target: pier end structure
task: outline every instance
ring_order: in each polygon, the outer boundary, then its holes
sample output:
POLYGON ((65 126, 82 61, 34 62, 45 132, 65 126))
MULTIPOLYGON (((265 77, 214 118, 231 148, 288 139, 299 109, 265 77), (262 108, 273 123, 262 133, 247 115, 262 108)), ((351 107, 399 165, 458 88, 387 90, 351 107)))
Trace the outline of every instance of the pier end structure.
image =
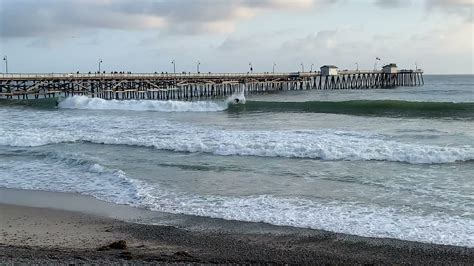
POLYGON ((383 66, 382 71, 383 73, 388 74, 397 74, 398 72, 398 68, 396 64, 394 63, 390 63, 390 64, 383 66))
POLYGON ((322 76, 337 76, 338 74, 338 67, 333 65, 325 65, 320 68, 320 72, 322 76))

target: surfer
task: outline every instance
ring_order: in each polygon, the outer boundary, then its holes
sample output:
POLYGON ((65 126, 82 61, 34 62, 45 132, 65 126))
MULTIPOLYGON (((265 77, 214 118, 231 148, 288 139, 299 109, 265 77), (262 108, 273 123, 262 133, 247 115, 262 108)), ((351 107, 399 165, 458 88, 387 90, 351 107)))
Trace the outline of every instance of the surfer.
POLYGON ((237 104, 238 104, 240 100, 237 98, 235 98, 234 103, 237 104))

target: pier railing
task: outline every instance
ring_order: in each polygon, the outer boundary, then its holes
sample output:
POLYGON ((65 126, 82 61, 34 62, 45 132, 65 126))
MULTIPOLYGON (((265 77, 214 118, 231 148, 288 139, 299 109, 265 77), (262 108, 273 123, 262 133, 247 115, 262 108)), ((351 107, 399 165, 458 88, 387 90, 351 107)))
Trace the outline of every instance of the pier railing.
MULTIPOLYGON (((289 73, 174 73, 105 73, 11 73, 7 74, 4 73, 0 74, 0 78, 7 79, 13 79, 24 78, 28 79, 33 78, 33 79, 40 78, 113 78, 122 77, 131 78, 135 77, 140 78, 208 78, 231 77, 259 77, 263 76, 270 77, 280 77, 289 76, 289 73)), ((307 73, 301 73, 305 75, 307 73)), ((314 75, 317 73, 311 73, 314 75)))
MULTIPOLYGON (((321 71, 314 71, 310 72, 300 72, 278 73, 260 72, 262 73, 7 73, 0 73, 0 79, 30 79, 53 78, 67 79, 70 78, 118 78, 122 77, 129 78, 204 78, 247 77, 278 77, 311 76, 316 76, 321 75, 321 71)), ((364 74, 380 74, 384 72, 380 70, 342 70, 338 71, 338 75, 364 74)), ((423 70, 399 70, 398 73, 423 73, 423 70)))

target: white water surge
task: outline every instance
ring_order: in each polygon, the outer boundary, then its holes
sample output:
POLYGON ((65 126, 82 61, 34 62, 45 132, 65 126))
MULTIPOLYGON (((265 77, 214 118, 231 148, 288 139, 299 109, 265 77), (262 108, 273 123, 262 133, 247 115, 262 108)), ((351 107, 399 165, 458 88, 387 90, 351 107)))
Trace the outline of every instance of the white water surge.
POLYGON ((0 169, 4 170, 0 177, 0 187, 80 193, 93 196, 104 201, 171 213, 194 215, 235 220, 257 222, 266 222, 271 224, 319 229, 372 237, 384 237, 451 245, 474 246, 474 222, 471 218, 435 213, 428 215, 411 210, 402 210, 374 205, 334 201, 326 202, 313 199, 277 197, 270 195, 238 196, 195 195, 164 190, 155 184, 150 184, 143 181, 130 178, 122 171, 109 169, 90 159, 83 159, 77 154, 58 155, 50 153, 40 154, 48 160, 30 160, 20 165, 13 165, 6 162, 0 162, 0 169))
POLYGON ((199 127, 183 123, 178 123, 162 120, 158 124, 136 123, 133 117, 116 117, 112 118, 96 119, 63 118, 56 117, 42 121, 32 121, 20 130, 19 125, 14 123, 8 126, 0 128, 0 145, 25 147, 29 147, 68 142, 88 142, 102 144, 139 146, 181 152, 203 152, 218 155, 225 155, 301 158, 328 160, 367 161, 371 160, 401 162, 416 164, 437 164, 469 161, 474 160, 474 148, 470 146, 456 147, 443 147, 432 145, 405 143, 392 140, 382 135, 360 132, 339 130, 269 131, 264 130, 250 131, 223 129, 212 127, 199 127), (37 122, 38 126, 31 126, 37 122))
POLYGON ((138 100, 106 100, 98 98, 92 98, 84 96, 73 96, 75 97, 70 97, 63 100, 58 104, 59 108, 70 109, 97 110, 119 110, 142 111, 174 112, 212 112, 227 110, 227 102, 198 101, 194 102, 176 101, 138 100))

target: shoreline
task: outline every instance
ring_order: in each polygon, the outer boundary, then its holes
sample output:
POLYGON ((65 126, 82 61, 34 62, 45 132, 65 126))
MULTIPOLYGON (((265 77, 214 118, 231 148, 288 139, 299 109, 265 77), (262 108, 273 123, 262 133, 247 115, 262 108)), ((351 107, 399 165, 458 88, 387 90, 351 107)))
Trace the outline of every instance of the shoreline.
POLYGON ((64 262, 100 263, 129 262, 133 263, 154 262, 239 263, 256 263, 299 264, 304 263, 345 264, 434 264, 454 263, 459 264, 474 264, 474 248, 439 245, 391 239, 361 237, 318 230, 276 226, 260 223, 253 223, 155 213, 126 206, 116 206, 83 196, 66 193, 61 193, 0 189, 0 263, 51 263, 64 262), (99 248, 120 240, 126 240, 127 249, 110 249, 99 251, 99 248), (163 225, 150 225, 133 222, 132 217, 153 221, 163 225), (65 210, 61 206, 70 208, 65 210))

